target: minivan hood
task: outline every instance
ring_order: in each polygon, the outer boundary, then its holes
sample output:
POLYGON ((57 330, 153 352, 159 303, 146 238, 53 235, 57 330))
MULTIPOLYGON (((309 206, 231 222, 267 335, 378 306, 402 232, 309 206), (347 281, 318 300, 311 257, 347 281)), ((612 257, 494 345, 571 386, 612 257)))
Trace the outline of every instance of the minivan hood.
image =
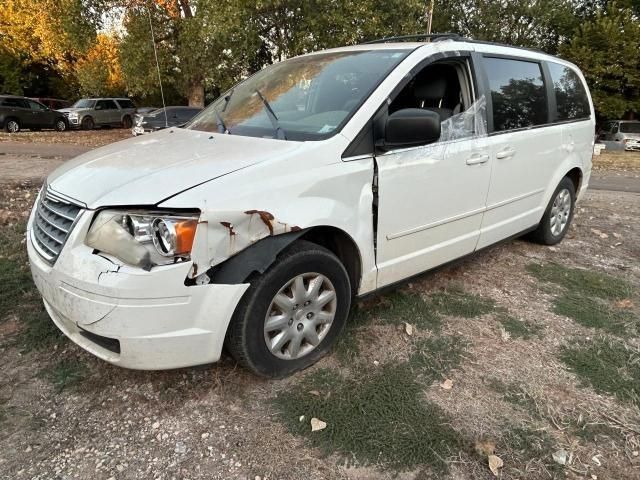
POLYGON ((224 175, 275 157, 281 157, 298 149, 303 143, 296 142, 212 133, 173 128, 150 135, 128 139, 93 150, 65 163, 48 176, 47 183, 52 190, 83 203, 89 208, 123 205, 154 205, 171 196, 195 186, 224 175))

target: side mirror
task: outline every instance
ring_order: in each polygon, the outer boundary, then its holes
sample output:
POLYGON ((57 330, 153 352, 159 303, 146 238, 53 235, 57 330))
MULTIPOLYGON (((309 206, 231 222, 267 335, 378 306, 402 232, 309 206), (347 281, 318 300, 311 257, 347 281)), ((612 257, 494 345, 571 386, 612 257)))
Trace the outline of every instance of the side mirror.
POLYGON ((441 134, 441 122, 440 115, 432 111, 413 108, 408 108, 396 111, 388 117, 386 122, 384 140, 381 146, 389 148, 399 148, 423 145, 433 142, 439 139, 441 134))

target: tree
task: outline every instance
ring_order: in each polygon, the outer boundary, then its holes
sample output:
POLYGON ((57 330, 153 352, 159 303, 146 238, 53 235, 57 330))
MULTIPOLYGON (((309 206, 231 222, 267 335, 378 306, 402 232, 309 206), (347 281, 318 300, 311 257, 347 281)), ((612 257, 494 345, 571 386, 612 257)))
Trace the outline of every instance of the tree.
POLYGON ((640 111, 640 41, 640 24, 632 9, 620 9, 614 1, 606 9, 598 12, 593 20, 587 22, 580 26, 569 44, 560 48, 560 54, 580 66, 589 84, 596 109, 600 115, 609 118, 620 118, 633 112, 640 111))
POLYGON ((75 65, 75 71, 79 84, 81 95, 92 96, 119 96, 123 95, 125 89, 121 71, 118 53, 118 40, 114 35, 98 34, 95 43, 82 58, 79 59, 75 65))
POLYGON ((575 5, 569 0, 440 0, 436 5, 434 16, 434 31, 450 31, 481 40, 486 40, 526 47, 537 48, 553 54, 560 44, 569 40, 573 31, 581 20, 575 15, 575 5))

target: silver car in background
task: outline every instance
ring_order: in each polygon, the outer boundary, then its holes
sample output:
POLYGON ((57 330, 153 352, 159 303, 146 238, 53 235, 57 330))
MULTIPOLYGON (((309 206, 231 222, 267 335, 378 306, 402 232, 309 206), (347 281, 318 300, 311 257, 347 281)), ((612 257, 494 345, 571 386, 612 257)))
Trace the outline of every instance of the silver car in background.
POLYGON ((88 98, 79 100, 70 107, 58 110, 64 114, 67 119, 70 128, 81 128, 85 130, 91 130, 96 127, 103 126, 114 126, 126 128, 131 128, 133 124, 133 116, 136 111, 136 107, 130 99, 126 98, 88 98))
POLYGON ((601 131, 600 132, 599 139, 603 141, 608 141, 615 142, 623 149, 629 151, 640 151, 640 121, 613 120, 605 123, 601 131))

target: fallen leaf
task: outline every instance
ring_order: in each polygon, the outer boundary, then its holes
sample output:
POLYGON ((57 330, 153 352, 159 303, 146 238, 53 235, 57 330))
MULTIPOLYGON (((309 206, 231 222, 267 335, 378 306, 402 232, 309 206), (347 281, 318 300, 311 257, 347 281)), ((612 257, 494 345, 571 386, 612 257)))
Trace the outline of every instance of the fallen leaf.
POLYGON ((614 303, 617 308, 625 309, 629 309, 634 307, 634 302, 630 299, 624 299, 614 303))
POLYGON ((311 426, 311 432, 320 431, 326 428, 327 424, 323 421, 317 418, 313 417, 310 422, 311 426))
POLYGON ((559 449, 552 454, 553 460, 560 465, 566 465, 568 458, 568 453, 567 451, 563 449, 559 449))
POLYGON ((307 392, 311 395, 318 396, 320 396, 320 392, 316 390, 314 390, 307 392))
POLYGON ((440 385, 440 387, 445 390, 451 390, 453 386, 453 381, 449 379, 444 380, 440 385))
POLYGON ((500 327, 501 339, 505 342, 509 341, 511 337, 510 333, 506 331, 503 327, 500 327))
POLYGON ((404 323, 405 327, 405 331, 407 335, 412 336, 413 334, 413 326, 410 324, 406 322, 404 323))
POLYGON ((503 467, 504 465, 503 460, 499 457, 493 454, 488 456, 488 464, 489 468, 494 475, 497 476, 499 475, 499 469, 503 467))
POLYGON ((613 236, 618 239, 622 238, 622 235, 618 233, 615 233, 614 231, 613 236))
POLYGON ((599 455, 596 455, 592 457, 592 461, 598 466, 601 466, 602 464, 599 458, 598 459, 599 455))
POLYGON ((303 416, 302 414, 299 418, 299 422, 303 422, 305 418, 304 414, 303 416))
POLYGON ((475 450, 479 455, 487 457, 494 454, 495 450, 495 442, 489 439, 483 439, 476 441, 475 450))

